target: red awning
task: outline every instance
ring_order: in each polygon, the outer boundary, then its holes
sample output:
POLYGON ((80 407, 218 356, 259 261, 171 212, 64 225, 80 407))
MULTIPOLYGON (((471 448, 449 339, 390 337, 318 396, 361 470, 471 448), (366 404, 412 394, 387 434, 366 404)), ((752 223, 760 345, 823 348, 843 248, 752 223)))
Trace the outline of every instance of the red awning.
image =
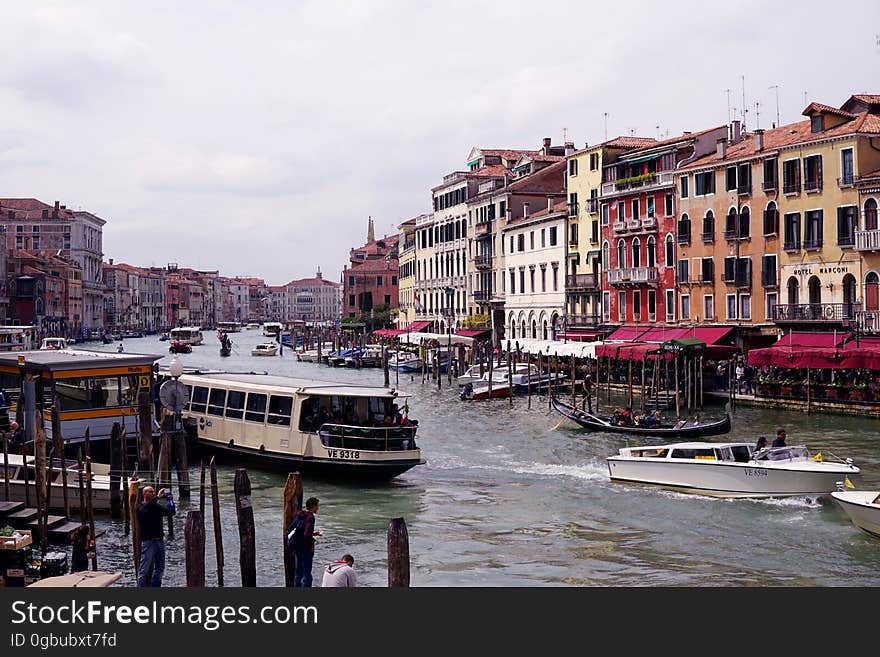
POLYGON ((753 350, 749 352, 748 361, 750 365, 761 366, 766 365, 788 369, 804 368, 823 369, 880 369, 880 345, 876 344, 863 347, 842 349, 831 347, 810 347, 782 345, 778 344, 768 348, 753 350))
POLYGON ((455 331, 455 334, 461 336, 474 338, 491 332, 492 329, 459 329, 455 331))
POLYGON ((636 340, 650 328, 646 327, 623 326, 605 339, 609 341, 632 341, 636 340))
POLYGON ((405 329, 380 329, 373 332, 373 337, 387 338, 391 338, 396 337, 407 332, 405 329))
MULTIPOLYGON (((634 342, 616 344, 610 343, 606 343, 596 346, 595 357, 606 357, 619 360, 627 360, 631 358, 635 360, 642 360, 646 355, 650 355, 659 349, 659 343, 634 342)), ((666 352, 665 356, 667 359, 672 357, 671 353, 666 352)))
POLYGON ((648 342, 655 342, 659 343, 674 339, 685 337, 691 337, 690 333, 692 329, 681 327, 666 327, 661 326, 657 327, 651 327, 638 338, 639 341, 648 342))
POLYGON ((571 331, 565 332, 558 332, 556 339, 558 340, 581 341, 585 341, 590 342, 599 340, 599 334, 594 332, 590 333, 571 331))
POLYGON ((820 333, 798 332, 792 332, 782 336, 776 344, 790 346, 813 347, 836 347, 841 345, 850 336, 846 333, 820 333))
POLYGON ((424 331, 426 329, 430 326, 431 322, 427 321, 415 321, 410 323, 403 332, 405 333, 418 332, 424 331))

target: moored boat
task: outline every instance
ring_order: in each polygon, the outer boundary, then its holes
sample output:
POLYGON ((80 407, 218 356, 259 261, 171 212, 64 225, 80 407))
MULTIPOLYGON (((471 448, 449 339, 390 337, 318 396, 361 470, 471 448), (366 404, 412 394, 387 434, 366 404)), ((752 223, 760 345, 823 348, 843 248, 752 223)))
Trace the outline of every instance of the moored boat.
POLYGON ((278 344, 273 342, 261 343, 256 345, 252 348, 251 355, 254 356, 276 356, 278 352, 278 344))
POLYGON ((410 372, 421 371, 423 367, 423 362, 419 355, 404 351, 399 351, 392 354, 389 358, 389 369, 404 372, 410 372))
POLYGON ((54 350, 65 349, 69 347, 68 340, 62 337, 47 337, 42 339, 40 350, 54 350))
POLYGON ((832 497, 848 516, 853 525, 875 538, 880 539, 880 491, 846 490, 841 490, 830 493, 832 497))
POLYGON ((754 444, 742 442, 688 442, 671 444, 621 448, 618 454, 606 459, 611 480, 615 482, 652 485, 680 492, 724 498, 753 498, 827 495, 836 490, 837 481, 860 473, 850 460, 824 460, 819 453, 813 457, 805 446, 770 447, 756 450, 754 444))
POLYGON ((571 404, 557 397, 552 397, 553 408, 581 426, 596 431, 677 438, 690 438, 724 434, 730 431, 730 418, 728 414, 721 418, 705 420, 695 419, 687 419, 670 422, 660 417, 653 425, 645 424, 645 420, 639 420, 642 424, 632 423, 610 416, 592 413, 571 404))

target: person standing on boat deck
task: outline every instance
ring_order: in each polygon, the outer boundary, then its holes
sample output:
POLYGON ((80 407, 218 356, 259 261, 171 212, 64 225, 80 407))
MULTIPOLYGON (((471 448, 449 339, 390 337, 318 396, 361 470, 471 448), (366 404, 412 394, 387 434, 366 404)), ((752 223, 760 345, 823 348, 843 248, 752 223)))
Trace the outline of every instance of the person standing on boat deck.
POLYGON ((780 428, 777 431, 777 436, 772 443, 771 447, 786 447, 786 433, 784 429, 780 428))
POLYGON ((735 369, 735 378, 736 390, 738 394, 741 394, 744 381, 743 377, 744 375, 744 369, 740 360, 738 362, 735 369))
POLYGON ((325 566, 322 582, 322 588, 333 587, 357 587, 357 577, 353 567, 354 560, 351 554, 344 554, 338 562, 325 566))
POLYGON ((298 512, 296 519, 302 517, 304 521, 303 528, 303 541, 300 548, 294 548, 295 565, 294 574, 294 587, 312 587, 312 567, 316 542, 314 537, 319 536, 323 533, 315 530, 315 515, 318 511, 319 505, 319 498, 311 497, 305 501, 305 509, 298 512))
POLYGON ((593 385, 591 375, 588 371, 584 376, 582 382, 582 387, 588 409, 591 414, 593 412, 592 405, 592 398, 591 400, 593 385))
MULTIPOLYGON (((155 490, 152 486, 148 486, 143 489, 143 500, 136 505, 136 516, 141 542, 141 557, 137 572, 137 587, 161 587, 165 564, 165 547, 163 521, 163 517, 176 515, 173 503, 166 506, 159 506, 158 499, 166 497, 166 489, 161 488, 157 496, 155 490), (147 578, 151 565, 154 571, 148 585, 147 578)), ((170 500, 170 493, 166 498, 170 500)))

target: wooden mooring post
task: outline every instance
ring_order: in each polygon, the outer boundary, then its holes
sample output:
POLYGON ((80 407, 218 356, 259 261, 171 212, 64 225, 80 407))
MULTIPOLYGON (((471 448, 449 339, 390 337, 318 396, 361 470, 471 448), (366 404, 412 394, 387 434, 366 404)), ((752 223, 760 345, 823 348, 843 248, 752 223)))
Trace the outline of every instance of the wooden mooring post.
MULTIPOLYGON (((91 457, 87 455, 86 460, 86 503, 88 510, 88 517, 90 533, 90 540, 96 543, 96 536, 93 501, 91 457)), ((97 560, 97 546, 92 550, 92 571, 98 571, 97 560)))
POLYGON ((150 390, 147 388, 141 388, 138 393, 139 432, 138 439, 138 461, 139 469, 144 472, 149 481, 154 479, 153 475, 154 471, 152 445, 152 420, 150 398, 150 390))
POLYGON ((210 475, 214 534, 217 568, 218 587, 222 587, 224 583, 223 573, 224 561, 222 535, 220 512, 218 483, 215 462, 213 455, 210 462, 210 475))
POLYGON ((290 587, 294 586, 295 563, 295 555, 293 550, 288 546, 287 531, 297 514, 302 509, 303 497, 303 488, 300 472, 288 473, 283 493, 282 551, 285 576, 285 586, 290 587))
POLYGON ((120 519, 121 512, 120 473, 122 469, 122 461, 123 457, 120 447, 120 427, 119 423, 114 422, 111 429, 110 442, 110 515, 112 519, 120 519))
POLYGON ((235 474, 234 485, 235 501, 240 543, 240 553, 241 587, 256 587, 256 565, 254 517, 251 498, 251 485, 247 470, 238 468, 235 474))
POLYGON ((47 552, 48 543, 46 515, 48 511, 48 503, 46 496, 47 473, 46 468, 46 448, 45 435, 42 429, 37 424, 34 435, 34 478, 37 515, 37 525, 40 536, 40 543, 43 553, 47 552))
MULTIPOLYGON (((8 449, 9 433, 4 431, 2 435, 3 441, 4 473, 9 473, 9 458, 8 449)), ((5 501, 9 501, 10 497, 9 476, 4 476, 4 483, 5 501)))
POLYGON ((396 517, 391 520, 387 533, 388 571, 388 587, 410 587, 410 565, 408 533, 404 517, 396 517))
POLYGON ((509 404, 512 408, 513 404, 513 391, 514 387, 513 380, 513 372, 512 355, 510 349, 510 343, 508 342, 507 364, 508 374, 508 392, 509 404))
POLYGON ((140 492, 140 483, 137 478, 132 477, 128 484, 127 492, 129 516, 131 528, 132 550, 135 574, 138 571, 140 562, 140 538, 139 529, 136 517, 136 510, 140 492))
POLYGON ((86 524, 85 492, 85 486, 83 474, 84 472, 84 466, 82 456, 82 448, 78 448, 77 451, 78 485, 79 499, 79 508, 80 524, 86 524))
POLYGON ((185 535, 185 557, 186 583, 187 587, 205 587, 205 533, 203 513, 199 510, 190 510, 187 514, 184 531, 185 535))
POLYGON ((62 432, 61 433, 60 410, 60 397, 56 396, 52 414, 52 422, 53 440, 55 447, 55 452, 60 456, 62 475, 63 499, 64 517, 70 519, 70 512, 68 486, 68 477, 62 432))

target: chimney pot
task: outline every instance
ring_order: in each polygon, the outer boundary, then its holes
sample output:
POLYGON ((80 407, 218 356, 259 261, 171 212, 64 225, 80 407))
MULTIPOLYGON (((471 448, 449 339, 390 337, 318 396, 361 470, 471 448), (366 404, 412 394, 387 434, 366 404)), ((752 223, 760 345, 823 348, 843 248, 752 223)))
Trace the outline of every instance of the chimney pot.
POLYGON ((543 140, 543 154, 545 155, 549 155, 550 151, 551 143, 551 138, 546 136, 543 140))
POLYGON ((727 138, 719 138, 716 143, 717 149, 717 154, 720 159, 724 159, 726 156, 727 141, 728 142, 727 138))
POLYGON ((529 203, 523 203, 523 216, 524 218, 529 216, 529 203))
POLYGON ((109 263, 112 267, 114 260, 113 258, 112 258, 109 259, 109 263))
POLYGON ((754 133, 754 142, 756 151, 762 151, 764 146, 764 129, 756 129, 754 133))
POLYGON ((549 196, 547 199, 547 205, 548 215, 552 210, 552 200, 549 196))
POLYGON ((58 210, 60 205, 60 202, 56 200, 54 204, 55 211, 56 210, 58 210))
POLYGON ((741 122, 738 120, 732 120, 732 143, 738 143, 741 139, 741 122))

